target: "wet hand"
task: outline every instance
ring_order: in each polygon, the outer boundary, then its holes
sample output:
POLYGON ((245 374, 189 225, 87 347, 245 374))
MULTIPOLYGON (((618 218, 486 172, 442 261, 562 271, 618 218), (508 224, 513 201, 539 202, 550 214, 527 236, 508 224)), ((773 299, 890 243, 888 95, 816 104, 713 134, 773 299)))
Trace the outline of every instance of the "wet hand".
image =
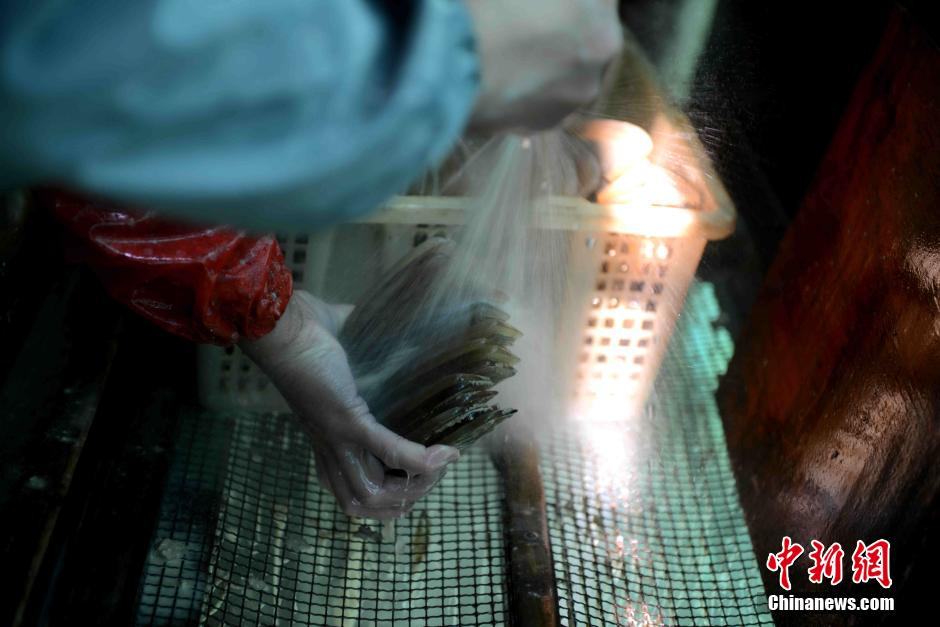
POLYGON ((345 353, 335 338, 351 308, 327 304, 299 289, 294 294, 284 314, 272 332, 256 341, 242 342, 241 347, 271 379, 288 402, 303 427, 311 435, 320 483, 334 494, 343 510, 349 515, 385 519, 403 515, 440 480, 448 464, 460 456, 456 448, 440 445, 426 447, 401 437, 378 423, 358 393, 345 353))

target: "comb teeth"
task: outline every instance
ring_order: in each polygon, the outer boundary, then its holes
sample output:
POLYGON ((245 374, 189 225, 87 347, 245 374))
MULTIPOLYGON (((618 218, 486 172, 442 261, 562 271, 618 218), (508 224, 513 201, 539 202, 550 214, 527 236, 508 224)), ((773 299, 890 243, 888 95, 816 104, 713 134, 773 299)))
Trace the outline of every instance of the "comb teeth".
POLYGON ((401 436, 428 446, 441 443, 465 449, 517 411, 490 404, 496 393, 492 386, 515 374, 519 360, 509 349, 522 333, 508 323, 509 315, 488 299, 474 297, 436 316, 427 316, 427 310, 433 311, 430 288, 447 267, 454 249, 454 242, 443 238, 432 238, 417 247, 380 279, 375 289, 357 305, 340 334, 362 394, 376 418, 401 436))

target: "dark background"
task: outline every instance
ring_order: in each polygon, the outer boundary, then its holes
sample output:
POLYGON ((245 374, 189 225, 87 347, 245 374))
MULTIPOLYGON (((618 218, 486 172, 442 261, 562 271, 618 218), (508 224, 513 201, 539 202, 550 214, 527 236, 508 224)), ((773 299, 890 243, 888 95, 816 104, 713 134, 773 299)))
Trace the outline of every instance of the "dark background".
MULTIPOLYGON (((724 314, 722 322, 737 338, 779 243, 812 181, 860 74, 874 54, 891 8, 897 4, 907 7, 937 40, 938 26, 925 0, 848 2, 840 0, 719 0, 709 38, 700 60, 685 109, 698 130, 736 206, 739 217, 737 231, 730 239, 708 246, 699 274, 715 284, 724 314)), ((664 41, 674 34, 676 14, 684 0, 621 0, 621 16, 656 63, 663 53, 664 41)))

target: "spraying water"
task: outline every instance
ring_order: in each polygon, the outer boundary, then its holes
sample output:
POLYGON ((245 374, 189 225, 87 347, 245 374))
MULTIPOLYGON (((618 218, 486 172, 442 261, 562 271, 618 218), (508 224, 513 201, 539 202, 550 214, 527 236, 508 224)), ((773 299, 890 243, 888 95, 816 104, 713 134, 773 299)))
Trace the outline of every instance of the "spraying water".
POLYGON ((492 398, 483 386, 474 390, 471 380, 447 383, 448 370, 421 376, 429 361, 438 366, 463 354, 468 344, 486 334, 493 346, 488 355, 494 362, 482 374, 499 385, 501 405, 526 408, 528 413, 559 415, 553 408, 565 397, 571 378, 569 369, 558 365, 575 363, 558 355, 569 348, 562 329, 569 302, 583 299, 584 286, 591 282, 573 276, 580 269, 571 253, 577 236, 555 225, 548 199, 560 196, 579 196, 599 179, 596 158, 585 142, 559 129, 532 137, 502 136, 462 150, 458 161, 430 180, 433 190, 461 196, 465 201, 466 222, 452 240, 427 241, 386 274, 346 325, 343 337, 361 393, 380 420, 409 406, 409 399, 423 390, 461 392, 467 402, 484 402, 492 398), (500 349, 513 344, 513 355, 500 349), (438 388, 434 376, 443 382, 438 388))
POLYGON ((563 128, 525 137, 504 135, 485 141, 464 141, 444 166, 421 181, 420 193, 437 197, 459 197, 465 220, 463 227, 441 229, 453 242, 434 243, 433 254, 422 252, 421 265, 398 291, 398 296, 371 303, 380 314, 367 330, 345 340, 361 392, 379 418, 392 388, 402 385, 402 374, 442 346, 456 350, 474 323, 481 303, 509 314, 494 344, 513 347, 511 358, 498 351, 501 371, 495 373, 501 405, 518 408, 534 420, 565 417, 579 410, 569 403, 576 390, 586 391, 595 414, 623 415, 625 398, 643 401, 705 242, 704 236, 679 244, 698 218, 688 208, 711 210, 724 201, 703 161, 694 130, 668 106, 640 55, 627 54, 610 77, 608 92, 594 111, 563 128), (586 229, 580 225, 581 211, 608 211, 609 221, 586 229), (614 121, 600 124, 601 136, 593 136, 585 122, 599 117, 614 121), (553 210, 559 198, 575 199, 567 216, 553 210), (621 119, 630 119, 639 125, 623 125, 621 119), (584 199, 599 201, 605 205, 587 204, 584 199))

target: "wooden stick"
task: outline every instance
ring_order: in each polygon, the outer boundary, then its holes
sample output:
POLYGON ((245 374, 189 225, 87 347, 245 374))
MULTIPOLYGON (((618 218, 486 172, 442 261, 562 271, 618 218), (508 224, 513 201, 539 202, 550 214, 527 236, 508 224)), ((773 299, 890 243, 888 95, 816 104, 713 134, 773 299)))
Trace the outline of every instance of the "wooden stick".
POLYGON ((547 527, 545 495, 539 469, 539 456, 534 436, 518 423, 507 428, 507 438, 496 451, 495 460, 503 478, 506 491, 506 532, 508 543, 510 598, 511 624, 529 627, 554 627, 560 624, 553 565, 547 527))

